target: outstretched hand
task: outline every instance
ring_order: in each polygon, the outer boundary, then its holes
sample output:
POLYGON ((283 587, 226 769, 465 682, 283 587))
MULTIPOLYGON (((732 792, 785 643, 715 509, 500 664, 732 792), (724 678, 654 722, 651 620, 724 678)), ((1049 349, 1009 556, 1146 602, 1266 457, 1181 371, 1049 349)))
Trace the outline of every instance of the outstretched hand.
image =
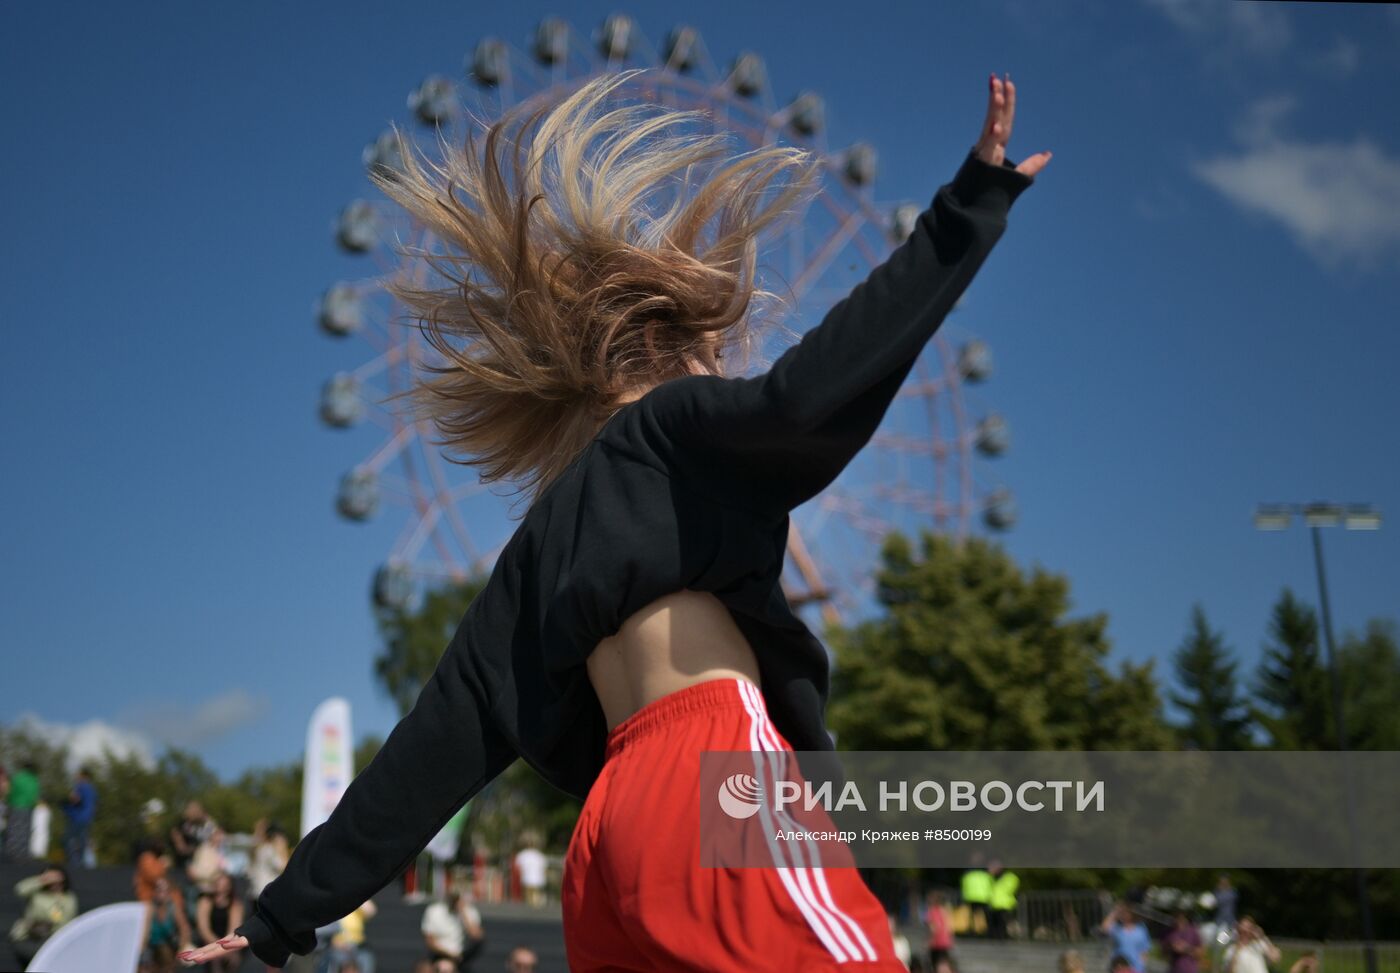
MULTIPOLYGON (((178 954, 178 958, 185 966, 191 966, 206 962, 235 952, 248 946, 248 941, 245 937, 237 935, 229 935, 215 942, 196 949, 183 951, 178 954)), ((278 973, 281 968, 265 967, 271 973, 278 973)))
MULTIPOLYGON (((987 114, 980 137, 974 148, 975 154, 985 162, 994 165, 1001 165, 1005 158, 1005 147, 1011 134, 1016 104, 1016 90, 1008 75, 1004 81, 992 74, 989 79, 989 100, 987 114)), ((1053 153, 1046 151, 1029 156, 1015 167, 1016 171, 1032 177, 1036 176, 1050 161, 1053 153)))

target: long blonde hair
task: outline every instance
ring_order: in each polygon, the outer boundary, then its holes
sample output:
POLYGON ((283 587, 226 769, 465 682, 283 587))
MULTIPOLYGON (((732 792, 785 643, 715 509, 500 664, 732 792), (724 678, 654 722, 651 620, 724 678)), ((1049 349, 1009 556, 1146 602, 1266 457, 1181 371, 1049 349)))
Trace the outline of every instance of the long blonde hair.
POLYGON ((597 434, 602 424, 640 390, 696 370, 719 371, 717 358, 751 360, 754 308, 779 296, 755 283, 759 234, 798 210, 815 187, 820 168, 809 150, 772 144, 731 157, 728 133, 689 134, 673 131, 682 123, 707 120, 703 112, 643 103, 601 109, 610 93, 642 68, 598 76, 558 103, 516 106, 487 128, 483 154, 469 131, 464 148, 438 136, 440 158, 429 159, 396 130, 401 168, 375 167, 372 180, 440 242, 435 248, 398 247, 413 260, 386 286, 401 300, 445 363, 425 365, 406 396, 416 419, 431 418, 451 461, 476 466, 481 481, 515 480, 532 502, 597 434), (667 186, 678 189, 673 203, 659 214, 648 204, 667 186), (438 275, 430 286, 414 280, 421 260, 438 275), (718 161, 689 197, 694 168, 718 161), (791 176, 764 205, 765 191, 784 172, 791 176))

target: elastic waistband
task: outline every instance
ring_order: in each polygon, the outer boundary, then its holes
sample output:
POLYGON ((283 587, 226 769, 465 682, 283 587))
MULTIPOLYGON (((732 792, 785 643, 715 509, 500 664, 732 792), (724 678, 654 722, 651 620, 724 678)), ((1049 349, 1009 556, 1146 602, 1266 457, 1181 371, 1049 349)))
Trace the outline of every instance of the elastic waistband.
POLYGON ((634 741, 685 714, 690 712, 754 708, 757 713, 765 713, 762 694, 751 681, 735 678, 723 678, 701 682, 665 695, 644 706, 619 724, 608 734, 604 761, 609 760, 634 741), (753 687, 751 692, 746 691, 748 687, 753 687))

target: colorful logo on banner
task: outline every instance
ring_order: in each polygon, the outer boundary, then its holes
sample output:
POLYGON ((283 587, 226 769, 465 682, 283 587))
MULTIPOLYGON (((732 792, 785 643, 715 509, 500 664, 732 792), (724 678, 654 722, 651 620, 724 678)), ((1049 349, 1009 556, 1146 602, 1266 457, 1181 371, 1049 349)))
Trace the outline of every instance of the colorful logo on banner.
POLYGON ((336 696, 325 701, 316 708, 309 723, 304 769, 302 817, 302 836, 329 818, 348 786, 354 774, 349 702, 336 696))

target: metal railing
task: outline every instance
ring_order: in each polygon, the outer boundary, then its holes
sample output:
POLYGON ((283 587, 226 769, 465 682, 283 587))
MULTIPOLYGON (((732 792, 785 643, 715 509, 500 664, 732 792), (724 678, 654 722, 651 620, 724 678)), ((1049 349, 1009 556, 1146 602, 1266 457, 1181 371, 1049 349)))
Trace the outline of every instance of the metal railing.
POLYGON ((1036 941, 1076 943, 1092 939, 1104 917, 1113 904, 1114 898, 1102 890, 1069 890, 1059 891, 1036 890, 1020 893, 1017 905, 1017 937, 1036 941))

